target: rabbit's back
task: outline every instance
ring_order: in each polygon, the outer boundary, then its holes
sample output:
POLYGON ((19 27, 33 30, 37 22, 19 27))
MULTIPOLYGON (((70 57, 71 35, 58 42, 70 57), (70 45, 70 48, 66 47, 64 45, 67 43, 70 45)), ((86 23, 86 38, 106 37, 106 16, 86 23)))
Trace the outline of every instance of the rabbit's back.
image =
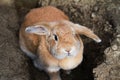
POLYGON ((69 20, 69 18, 64 14, 65 13, 60 10, 54 7, 50 6, 47 6, 45 7, 33 9, 26 15, 25 21, 26 25, 29 25, 34 24, 38 22, 49 22, 56 21, 65 20, 69 20))

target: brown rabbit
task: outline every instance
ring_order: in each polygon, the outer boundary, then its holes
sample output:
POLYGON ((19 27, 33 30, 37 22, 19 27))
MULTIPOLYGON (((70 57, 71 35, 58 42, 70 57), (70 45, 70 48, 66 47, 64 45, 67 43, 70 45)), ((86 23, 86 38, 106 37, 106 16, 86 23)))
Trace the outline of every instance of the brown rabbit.
POLYGON ((19 36, 20 38, 20 46, 23 51, 32 59, 35 66, 36 67, 41 70, 43 70, 47 72, 50 78, 50 80, 61 80, 60 76, 59 75, 59 70, 61 69, 66 70, 70 70, 76 68, 81 62, 83 58, 83 47, 84 49, 83 43, 79 35, 84 35, 90 38, 91 38, 97 42, 101 42, 101 39, 96 35, 89 29, 85 27, 78 24, 75 24, 70 21, 69 20, 67 16, 60 10, 54 7, 50 6, 47 6, 45 7, 33 9, 27 14, 23 23, 21 27, 19 36))

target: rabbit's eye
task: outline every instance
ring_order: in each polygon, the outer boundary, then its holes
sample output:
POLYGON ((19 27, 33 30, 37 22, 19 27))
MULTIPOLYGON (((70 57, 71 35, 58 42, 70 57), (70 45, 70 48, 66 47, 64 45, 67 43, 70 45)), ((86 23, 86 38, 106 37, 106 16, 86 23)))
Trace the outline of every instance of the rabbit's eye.
POLYGON ((57 35, 54 34, 54 38, 57 42, 58 40, 58 39, 57 35))

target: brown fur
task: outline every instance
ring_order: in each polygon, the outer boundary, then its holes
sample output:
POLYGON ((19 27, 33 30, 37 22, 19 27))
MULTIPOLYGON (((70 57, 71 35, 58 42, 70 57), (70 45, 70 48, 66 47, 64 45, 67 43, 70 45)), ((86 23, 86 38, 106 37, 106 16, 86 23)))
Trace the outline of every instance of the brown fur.
POLYGON ((36 9, 32 9, 26 16, 25 23, 26 25, 30 25, 34 24, 38 22, 45 22, 43 21, 48 22, 63 20, 69 20, 69 19, 63 12, 58 9, 56 9, 56 8, 51 6, 47 6, 47 7, 38 8, 36 9))
POLYGON ((63 12, 59 10, 54 7, 50 6, 45 7, 41 8, 33 9, 26 15, 23 25, 22 23, 22 26, 20 30, 20 36, 22 36, 22 37, 27 39, 25 43, 27 47, 28 47, 31 52, 35 53, 36 49, 38 45, 38 40, 39 42, 38 37, 38 36, 34 34, 26 34, 25 32, 25 28, 30 25, 32 25, 36 23, 43 22, 49 22, 61 20, 69 20, 69 19, 63 12), (29 41, 31 42, 28 42, 29 41))

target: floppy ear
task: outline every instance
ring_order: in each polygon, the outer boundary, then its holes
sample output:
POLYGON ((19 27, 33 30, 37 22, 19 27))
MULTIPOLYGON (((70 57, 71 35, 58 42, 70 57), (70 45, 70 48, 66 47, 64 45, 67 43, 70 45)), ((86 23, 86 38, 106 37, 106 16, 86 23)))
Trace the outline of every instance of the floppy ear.
POLYGON ((31 33, 39 35, 45 35, 50 34, 50 33, 47 27, 43 25, 32 25, 34 26, 29 26, 24 30, 28 33, 31 33))
POLYGON ((93 40, 97 42, 101 42, 101 39, 92 31, 86 27, 83 26, 78 24, 74 24, 74 27, 76 34, 82 34, 88 37, 93 39, 93 40))

